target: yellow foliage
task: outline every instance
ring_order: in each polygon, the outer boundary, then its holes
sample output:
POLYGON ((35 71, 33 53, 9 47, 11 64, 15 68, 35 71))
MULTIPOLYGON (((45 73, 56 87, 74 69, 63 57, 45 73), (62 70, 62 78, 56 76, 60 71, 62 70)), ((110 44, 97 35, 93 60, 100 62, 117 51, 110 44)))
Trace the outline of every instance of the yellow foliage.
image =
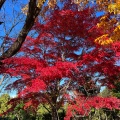
POLYGON ((27 15, 28 7, 28 3, 23 9, 22 7, 22 12, 26 15, 27 15))
POLYGON ((120 25, 118 25, 115 30, 116 31, 120 30, 120 25))
POLYGON ((117 22, 115 18, 110 19, 106 14, 105 16, 101 17, 100 21, 101 22, 97 23, 97 27, 102 29, 102 30, 104 33, 105 34, 109 33, 111 30, 111 28, 112 30, 116 23, 117 22))
MULTIPOLYGON (((120 40, 120 25, 116 26, 116 27, 113 32, 109 35, 110 34, 105 34, 101 36, 96 39, 95 40, 94 42, 101 45, 108 45, 116 41, 120 40)), ((99 26, 99 25, 98 24, 98 26, 99 26)))
POLYGON ((108 6, 108 10, 111 14, 113 11, 114 14, 118 14, 120 11, 120 3, 118 4, 119 3, 115 3, 113 4, 109 4, 108 6))
MULTIPOLYGON (((106 10, 110 12, 114 12, 116 14, 119 10, 120 12, 120 0, 95 0, 97 1, 91 0, 71 0, 71 2, 78 5, 78 9, 80 9, 81 6, 81 11, 83 7, 84 8, 89 2, 94 3, 96 3, 98 7, 99 10, 106 10)), ((48 0, 48 3, 47 3, 49 7, 50 8, 54 9, 55 5, 57 4, 58 0, 48 0)), ((37 7, 41 7, 46 0, 37 0, 37 7)), ((27 5, 22 9, 23 13, 27 14, 27 12, 26 12, 28 9, 28 5, 27 5)), ((59 0, 62 1, 66 1, 64 0, 59 0)))
MULTIPOLYGON (((37 6, 38 8, 42 7, 43 3, 47 0, 37 0, 37 6)), ((26 6, 22 8, 22 12, 26 15, 27 15, 28 9, 28 3, 26 6)))
POLYGON ((118 25, 114 30, 112 36, 111 34, 111 38, 115 41, 120 40, 120 25, 118 25))
POLYGON ((95 40, 96 43, 100 45, 108 45, 114 42, 113 41, 110 37, 109 39, 109 35, 107 34, 105 34, 101 36, 96 39, 95 40))
POLYGON ((72 3, 74 3, 81 6, 81 7, 85 7, 85 4, 86 6, 89 2, 93 3, 96 3, 99 10, 103 10, 111 12, 114 12, 116 15, 119 11, 120 13, 120 0, 70 0, 74 2, 72 3))
POLYGON ((48 4, 49 8, 55 9, 54 8, 57 2, 56 0, 48 0, 48 4))
POLYGON ((43 4, 45 1, 46 0, 38 0, 37 3, 37 7, 39 7, 40 8, 43 4))

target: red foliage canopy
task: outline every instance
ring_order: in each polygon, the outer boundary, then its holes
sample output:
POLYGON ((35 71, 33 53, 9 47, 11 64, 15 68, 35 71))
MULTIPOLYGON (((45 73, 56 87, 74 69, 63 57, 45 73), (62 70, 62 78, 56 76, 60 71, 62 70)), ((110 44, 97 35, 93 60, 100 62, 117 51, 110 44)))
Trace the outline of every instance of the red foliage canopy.
POLYGON ((68 108, 65 119, 63 120, 70 120, 71 117, 75 117, 73 116, 76 115, 76 114, 80 116, 80 117, 87 116, 89 115, 91 108, 99 109, 104 108, 111 109, 109 110, 115 109, 120 110, 120 100, 116 98, 112 97, 108 98, 98 97, 84 98, 86 97, 78 97, 74 99, 68 107, 68 108))
MULTIPOLYGON (((9 90, 13 88, 18 90, 19 98, 24 98, 25 102, 27 102, 26 106, 30 105, 28 100, 35 100, 39 103, 44 102, 50 103, 51 106, 56 105, 58 110, 63 103, 65 98, 60 96, 63 96, 67 93, 68 90, 75 90, 80 86, 84 86, 85 83, 89 82, 89 80, 96 81, 105 85, 109 87, 113 86, 115 81, 114 77, 120 72, 119 66, 116 65, 116 61, 119 56, 116 57, 117 52, 116 49, 116 45, 118 50, 118 44, 114 44, 113 47, 109 46, 105 46, 105 47, 94 44, 94 39, 100 35, 99 30, 94 29, 98 20, 95 15, 93 9, 87 8, 82 11, 72 10, 68 10, 66 7, 61 10, 55 10, 51 16, 47 16, 45 20, 44 24, 39 23, 39 21, 36 21, 36 25, 32 28, 37 32, 38 37, 27 37, 26 41, 21 49, 21 56, 11 58, 7 60, 4 60, 4 68, 5 72, 11 74, 9 75, 13 76, 20 78, 6 88, 9 90)), ((98 98, 105 101, 107 99, 98 98)), ((96 98, 90 98, 95 100, 96 98)), ((87 107, 90 109, 90 106, 87 107)), ((95 107, 94 105, 91 106, 95 107)))

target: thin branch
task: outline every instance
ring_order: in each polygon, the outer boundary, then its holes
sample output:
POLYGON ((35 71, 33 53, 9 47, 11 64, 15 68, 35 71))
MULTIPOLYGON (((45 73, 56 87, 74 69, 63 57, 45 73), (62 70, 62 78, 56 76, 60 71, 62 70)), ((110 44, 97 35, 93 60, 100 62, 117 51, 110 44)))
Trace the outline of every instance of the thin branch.
POLYGON ((4 74, 0 80, 0 86, 4 80, 5 77, 6 77, 6 73, 5 75, 4 74))
POLYGON ((0 83, 1 86, 2 84, 1 90, 0 88, 0 93, 1 93, 3 89, 7 84, 11 77, 10 77, 6 80, 5 81, 4 85, 2 85, 3 82, 7 75, 8 74, 5 74, 3 79, 3 76, 0 83))
POLYGON ((67 85, 66 85, 59 91, 61 92, 64 91, 65 93, 68 88, 72 80, 73 79, 70 79, 67 85))

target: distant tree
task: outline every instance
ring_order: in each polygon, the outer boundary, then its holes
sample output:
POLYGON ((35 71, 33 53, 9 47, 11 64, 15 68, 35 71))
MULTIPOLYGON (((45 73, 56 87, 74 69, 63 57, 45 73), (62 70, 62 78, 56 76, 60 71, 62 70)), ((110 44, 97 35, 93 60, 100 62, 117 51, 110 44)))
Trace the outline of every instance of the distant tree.
POLYGON ((99 95, 103 97, 111 97, 112 95, 112 94, 111 90, 106 87, 99 95))
POLYGON ((10 107, 10 105, 8 105, 8 100, 9 102, 10 98, 9 94, 4 94, 0 96, 0 114, 1 114, 7 111, 10 107))
POLYGON ((113 96, 114 96, 120 99, 120 82, 119 82, 117 83, 116 84, 114 89, 112 89, 113 96))

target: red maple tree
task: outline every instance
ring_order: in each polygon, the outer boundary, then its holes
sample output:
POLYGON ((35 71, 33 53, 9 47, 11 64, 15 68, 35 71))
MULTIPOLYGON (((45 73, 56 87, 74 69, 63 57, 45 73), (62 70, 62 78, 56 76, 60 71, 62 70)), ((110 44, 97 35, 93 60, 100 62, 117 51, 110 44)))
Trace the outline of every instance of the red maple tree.
MULTIPOLYGON (((98 18, 96 18, 95 11, 91 8, 87 8, 82 11, 78 11, 77 7, 73 9, 72 5, 65 4, 62 10, 58 9, 54 10, 51 16, 47 15, 43 24, 36 20, 36 25, 32 28, 36 33, 36 37, 31 37, 29 36, 21 49, 21 53, 16 57, 10 58, 4 61, 4 68, 5 72, 9 74, 18 78, 19 79, 7 86, 6 90, 10 90, 12 88, 18 90, 18 95, 16 99, 11 100, 11 103, 16 104, 22 99, 25 103, 24 109, 34 104, 36 108, 40 104, 49 104, 53 120, 58 120, 58 111, 65 103, 65 101, 69 103, 70 97, 70 93, 73 91, 80 91, 83 97, 94 96, 99 92, 99 88, 96 83, 101 83, 101 85, 109 86, 110 87, 114 87, 114 83, 115 81, 114 77, 119 73, 119 66, 116 65, 116 47, 106 46, 99 46, 94 43, 94 39, 98 37, 100 34, 99 30, 95 29, 96 23, 98 22, 98 18), (71 6, 71 10, 69 9, 71 6)), ((90 108, 88 105, 88 111, 90 108)))

